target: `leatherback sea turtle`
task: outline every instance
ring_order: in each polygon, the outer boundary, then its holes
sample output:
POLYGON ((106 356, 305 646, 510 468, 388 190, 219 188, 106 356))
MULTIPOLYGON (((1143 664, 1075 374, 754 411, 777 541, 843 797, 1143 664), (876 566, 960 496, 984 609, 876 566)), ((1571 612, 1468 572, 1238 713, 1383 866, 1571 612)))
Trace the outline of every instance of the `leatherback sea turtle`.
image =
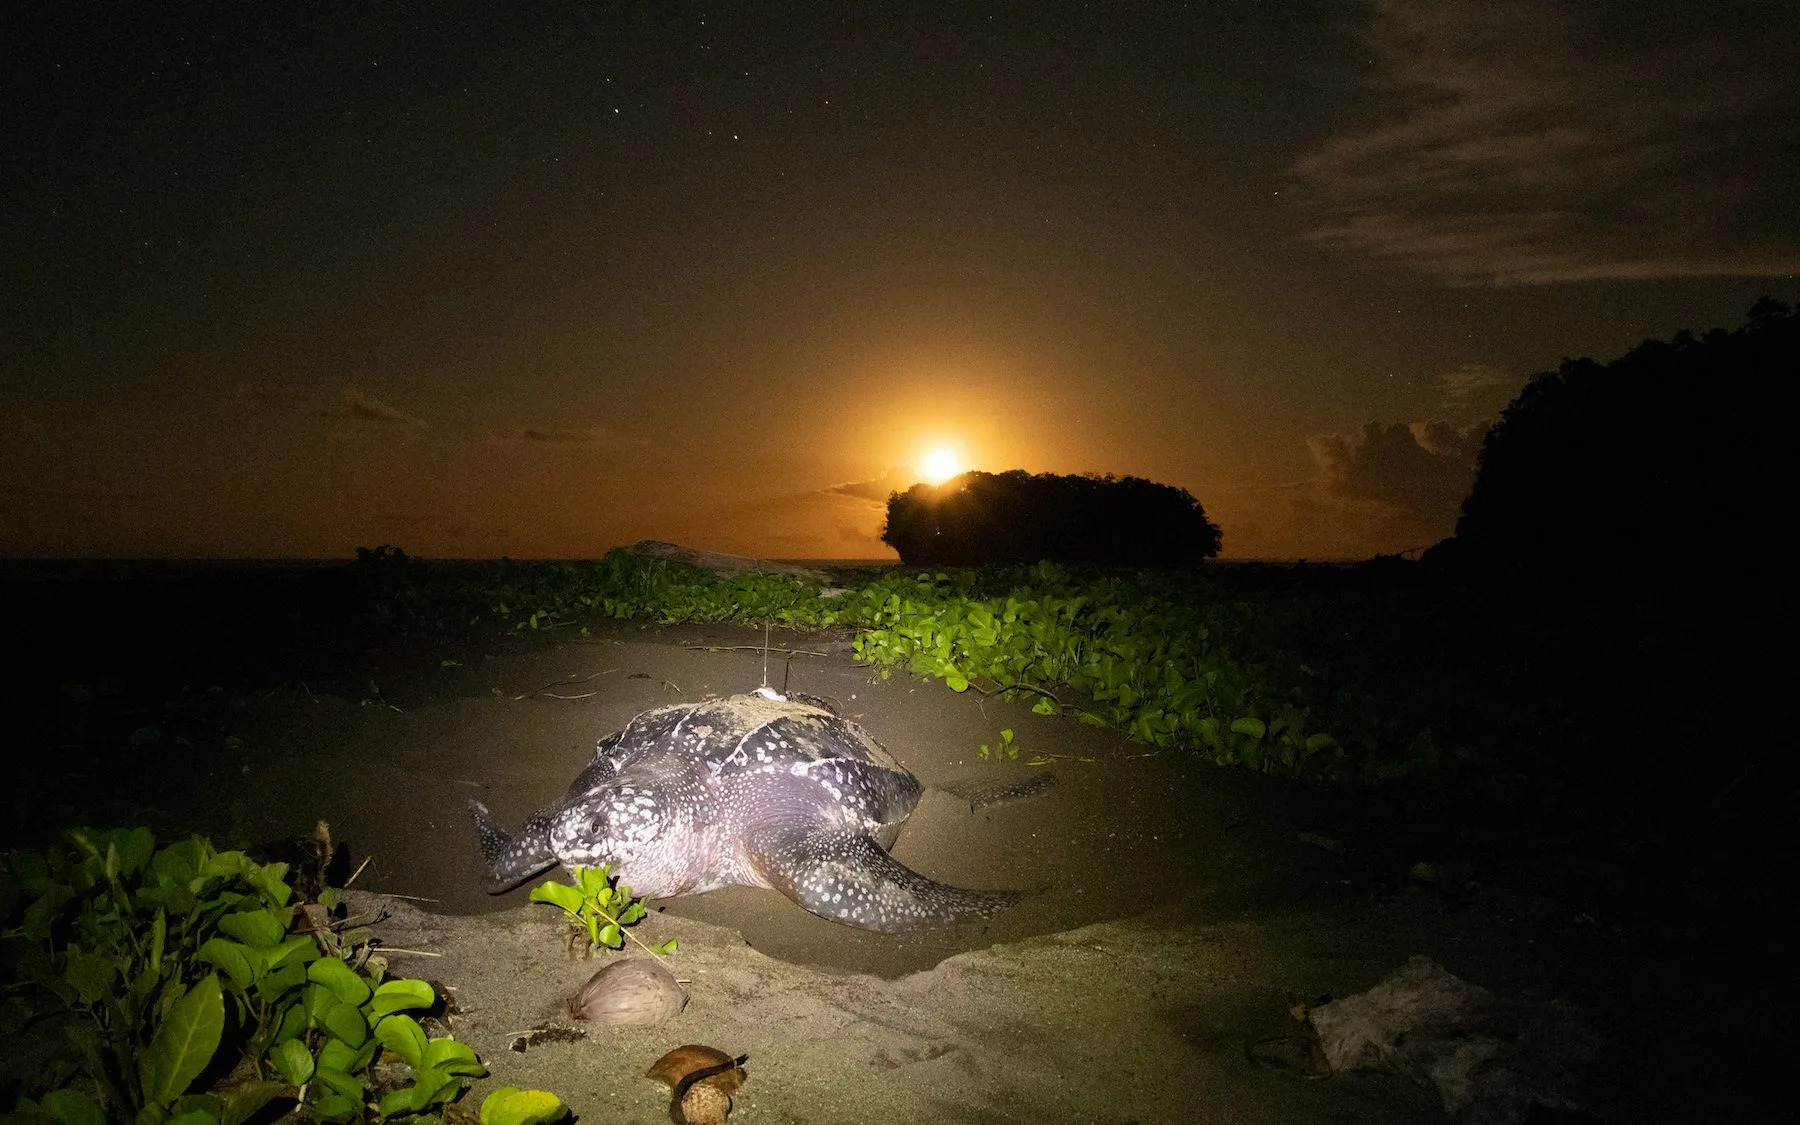
POLYGON ((991 916, 1021 896, 961 889, 933 881, 894 860, 886 850, 921 796, 922 784, 866 732, 824 707, 762 692, 647 710, 598 744, 595 756, 559 801, 533 815, 514 837, 495 827, 483 803, 469 802, 491 878, 489 890, 498 894, 555 865, 612 865, 612 872, 636 894, 656 898, 693 894, 735 884, 776 889, 822 918, 887 932, 991 916))

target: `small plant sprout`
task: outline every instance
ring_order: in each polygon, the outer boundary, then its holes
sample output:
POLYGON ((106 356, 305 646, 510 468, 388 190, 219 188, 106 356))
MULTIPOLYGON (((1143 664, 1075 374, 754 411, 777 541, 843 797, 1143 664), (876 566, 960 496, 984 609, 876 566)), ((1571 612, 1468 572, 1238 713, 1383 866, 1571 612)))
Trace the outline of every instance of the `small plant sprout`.
POLYGON ((1016 760, 1020 751, 1015 742, 1015 731, 1010 728, 1004 728, 999 731, 999 740, 991 746, 984 743, 980 748, 980 756, 984 759, 994 758, 995 759, 1004 758, 1016 760))
POLYGON ((627 938, 652 955, 665 956, 676 951, 677 941, 673 939, 654 945, 647 944, 627 930, 647 914, 642 901, 634 900, 629 885, 615 884, 608 864, 595 867, 572 866, 573 885, 551 881, 539 885, 530 892, 530 901, 551 903, 563 910, 576 935, 584 940, 588 952, 601 947, 620 949, 627 938))

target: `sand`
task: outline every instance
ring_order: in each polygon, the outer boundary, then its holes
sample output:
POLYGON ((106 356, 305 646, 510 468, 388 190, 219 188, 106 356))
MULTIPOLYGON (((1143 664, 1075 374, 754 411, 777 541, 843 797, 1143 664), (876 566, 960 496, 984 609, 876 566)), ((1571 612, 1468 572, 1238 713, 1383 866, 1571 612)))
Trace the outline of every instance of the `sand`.
POLYGON ((1182 753, 1151 753, 1106 731, 854 663, 845 636, 776 632, 767 669, 772 687, 824 696, 865 727, 930 787, 894 853, 931 877, 962 885, 1038 892, 992 922, 906 935, 873 934, 820 920, 772 891, 739 888, 655 904, 638 931, 649 941, 679 939, 671 964, 690 999, 671 1023, 509 1049, 609 957, 571 958, 561 916, 518 892, 488 897, 465 804, 478 796, 508 825, 557 796, 591 754, 594 742, 649 706, 747 690, 765 681, 761 631, 700 626, 487 638, 371 656, 352 676, 327 669, 232 705, 233 741, 196 765, 207 780, 111 777, 113 812, 155 824, 186 824, 232 843, 304 834, 322 817, 365 867, 354 883, 389 949, 394 971, 440 981, 458 1000, 449 1028, 475 1046, 491 1068, 471 1102, 499 1084, 554 1089, 585 1122, 666 1121, 666 1091, 642 1074, 669 1047, 696 1042, 750 1057, 732 1122, 1409 1122, 1441 1119, 1432 1094, 1401 1075, 1345 1074, 1321 1082, 1253 1058, 1252 1044, 1291 1031, 1291 1005, 1364 991, 1418 952, 1505 997, 1574 1003, 1604 1041, 1599 1061, 1571 1084, 1569 1095, 1604 1120, 1756 1119, 1769 1111, 1737 1067, 1755 1003, 1722 994, 1693 968, 1648 957, 1627 932, 1533 891, 1530 880, 1494 870, 1475 895, 1452 897, 1404 879, 1417 851, 1404 812, 1352 794, 1221 770, 1182 753), (1032 799, 974 810, 965 794, 1049 773, 1055 784, 1032 799), (985 761, 977 750, 1013 728, 1020 758, 985 761))

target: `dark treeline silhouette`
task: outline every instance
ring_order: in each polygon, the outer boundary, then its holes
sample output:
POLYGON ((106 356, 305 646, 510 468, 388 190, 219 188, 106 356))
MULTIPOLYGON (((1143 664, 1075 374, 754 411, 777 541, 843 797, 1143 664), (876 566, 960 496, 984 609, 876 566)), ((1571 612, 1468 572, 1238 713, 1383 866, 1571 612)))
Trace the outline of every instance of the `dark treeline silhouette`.
POLYGON ((1607 364, 1580 358, 1533 377, 1485 438, 1476 479, 1453 536, 1426 553, 1426 572, 1449 576, 1483 610, 1471 639, 1496 673, 1512 677, 1522 713, 1534 716, 1538 776, 1560 775, 1568 800, 1598 816, 1634 822, 1641 841, 1704 838, 1705 847, 1744 865, 1785 836, 1800 793, 1800 766, 1776 732, 1785 728, 1795 599, 1785 547, 1794 480, 1786 403, 1800 370, 1800 318, 1786 305, 1764 297, 1740 328, 1647 342, 1607 364))
POLYGON ((1484 584, 1607 594, 1657 594, 1706 573, 1771 573, 1776 543, 1785 541, 1793 471, 1786 433, 1791 424, 1784 404, 1800 372, 1800 321, 1791 307, 1766 297, 1751 308, 1746 325, 1735 331, 1681 332, 1670 341, 1651 340, 1606 365, 1590 359, 1566 360, 1557 371, 1535 375, 1486 436, 1473 489, 1463 504, 1454 536, 1429 555, 1484 584))
POLYGON ((1014 470, 1002 473, 968 472, 938 486, 921 484, 890 496, 882 539, 909 565, 1029 564, 1047 559, 1076 564, 1176 566, 1197 563, 1219 553, 1221 530, 1207 519, 1200 503, 1186 490, 1136 477, 1040 474, 1014 470))

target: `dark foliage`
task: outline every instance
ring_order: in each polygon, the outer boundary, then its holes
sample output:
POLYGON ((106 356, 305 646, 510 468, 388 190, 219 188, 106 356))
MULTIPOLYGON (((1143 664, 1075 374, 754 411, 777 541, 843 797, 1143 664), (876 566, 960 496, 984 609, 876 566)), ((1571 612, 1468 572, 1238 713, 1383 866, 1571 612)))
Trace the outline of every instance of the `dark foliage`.
POLYGON ((1693 863, 1706 847, 1743 861, 1786 831, 1800 786, 1800 769, 1775 732, 1784 728, 1794 599, 1783 547, 1794 474, 1783 431, 1791 425, 1784 405, 1800 367, 1800 321, 1792 308, 1765 297, 1752 308, 1744 327, 1646 342, 1612 363, 1573 359, 1532 379, 1489 434, 1454 538, 1429 551, 1425 561, 1464 583, 1499 621, 1485 633, 1495 661, 1524 670, 1521 695, 1541 701, 1540 776, 1560 775, 1569 804, 1636 820, 1639 839, 1688 839, 1693 863))
POLYGON ((1788 414, 1780 407, 1800 370, 1800 321, 1791 307, 1764 297, 1738 331, 1681 332, 1671 341, 1649 341, 1609 364, 1579 358, 1533 378, 1486 436, 1474 486, 1464 503, 1454 538, 1435 553, 1473 576, 1531 587, 1619 588, 1643 592, 1696 575, 1771 561, 1782 531, 1791 469, 1782 434, 1788 414))
POLYGON ((1036 474, 1014 470, 999 474, 971 471, 938 486, 920 484, 890 497, 883 538, 908 565, 947 566, 1032 563, 1046 559, 1079 564, 1176 566, 1197 563, 1219 553, 1221 530, 1207 519, 1200 503, 1186 490, 1136 477, 1036 474))

